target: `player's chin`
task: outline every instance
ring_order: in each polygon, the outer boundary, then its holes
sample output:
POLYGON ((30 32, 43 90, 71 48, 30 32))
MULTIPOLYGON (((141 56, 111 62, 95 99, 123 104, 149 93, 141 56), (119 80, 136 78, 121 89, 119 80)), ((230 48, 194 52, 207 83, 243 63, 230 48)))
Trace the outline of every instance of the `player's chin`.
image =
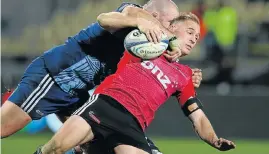
POLYGON ((181 57, 182 57, 186 56, 190 54, 191 50, 185 49, 181 51, 183 52, 182 53, 181 57))

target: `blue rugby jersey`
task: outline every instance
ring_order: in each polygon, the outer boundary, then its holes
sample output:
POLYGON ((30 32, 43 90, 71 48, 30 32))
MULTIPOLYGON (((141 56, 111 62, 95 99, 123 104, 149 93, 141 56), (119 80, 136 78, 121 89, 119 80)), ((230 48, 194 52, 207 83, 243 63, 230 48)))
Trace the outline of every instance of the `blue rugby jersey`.
MULTIPOLYGON (((123 42, 125 36, 134 28, 126 28, 118 31, 112 34, 105 30, 96 22, 90 25, 86 28, 82 30, 74 36, 70 37, 66 40, 64 44, 55 47, 45 52, 42 57, 43 57, 48 70, 54 78, 57 84, 65 91, 73 95, 75 95, 79 90, 83 89, 88 90, 99 84, 102 79, 107 75, 111 73, 115 72, 117 65, 123 53, 124 49, 123 42)), ((115 11, 120 12, 126 7, 130 5, 140 7, 139 5, 128 3, 122 3, 120 7, 115 11)))

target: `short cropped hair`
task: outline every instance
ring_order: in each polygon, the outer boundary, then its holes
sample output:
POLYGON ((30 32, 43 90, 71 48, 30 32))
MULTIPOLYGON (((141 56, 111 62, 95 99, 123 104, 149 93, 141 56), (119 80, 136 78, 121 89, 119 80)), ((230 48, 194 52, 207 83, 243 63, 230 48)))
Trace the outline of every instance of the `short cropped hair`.
POLYGON ((170 24, 174 24, 174 23, 182 21, 191 20, 200 25, 200 22, 198 17, 194 14, 190 12, 180 12, 179 16, 173 19, 170 23, 170 24))

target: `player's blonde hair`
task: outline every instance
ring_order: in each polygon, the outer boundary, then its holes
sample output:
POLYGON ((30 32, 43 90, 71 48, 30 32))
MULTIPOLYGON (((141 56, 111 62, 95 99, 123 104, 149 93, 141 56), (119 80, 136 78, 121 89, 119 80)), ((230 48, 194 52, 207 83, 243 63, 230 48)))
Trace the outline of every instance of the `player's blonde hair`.
POLYGON ((200 22, 198 17, 194 14, 190 12, 181 12, 180 11, 179 16, 172 20, 170 24, 172 24, 182 21, 191 20, 200 25, 200 22))

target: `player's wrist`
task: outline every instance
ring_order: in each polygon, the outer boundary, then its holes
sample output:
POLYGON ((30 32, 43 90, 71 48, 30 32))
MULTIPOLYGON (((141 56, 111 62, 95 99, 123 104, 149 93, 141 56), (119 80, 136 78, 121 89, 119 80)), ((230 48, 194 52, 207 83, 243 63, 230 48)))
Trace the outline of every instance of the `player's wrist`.
POLYGON ((217 149, 219 149, 219 138, 214 138, 212 141, 211 146, 217 149))

